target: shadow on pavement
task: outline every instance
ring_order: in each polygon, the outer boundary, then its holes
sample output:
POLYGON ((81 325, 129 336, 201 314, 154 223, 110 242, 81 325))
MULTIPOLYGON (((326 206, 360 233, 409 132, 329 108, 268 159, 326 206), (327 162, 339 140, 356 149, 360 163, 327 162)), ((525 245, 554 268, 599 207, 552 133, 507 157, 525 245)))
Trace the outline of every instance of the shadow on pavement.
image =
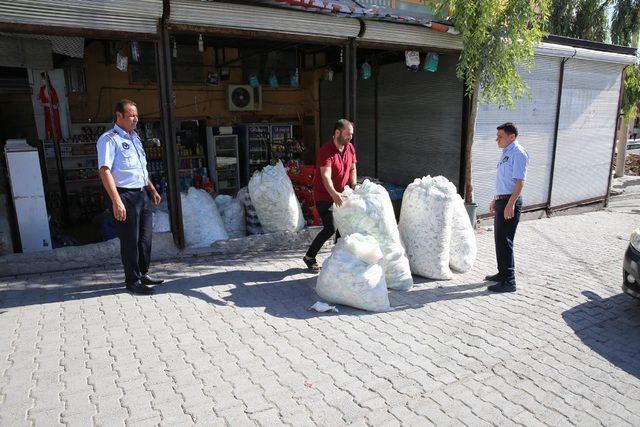
POLYGON ((581 341, 592 350, 619 368, 640 379, 640 302, 632 297, 623 293, 609 298, 603 299, 593 292, 585 291, 582 293, 590 300, 564 312, 562 316, 566 323, 570 326, 581 341))
MULTIPOLYGON (((170 280, 156 287, 156 295, 174 293, 200 299, 210 304, 219 306, 232 305, 240 307, 264 307, 265 312, 273 316, 306 319, 336 313, 319 313, 307 310, 314 302, 320 299, 315 292, 316 275, 310 276, 305 268, 293 268, 279 271, 232 270, 170 280)), ((128 294, 122 283, 103 283, 87 284, 85 279, 81 283, 72 281, 64 284, 31 283, 17 287, 0 288, 0 313, 9 308, 44 304, 124 294, 128 294)), ((409 308, 417 308, 433 302, 473 297, 487 294, 485 287, 487 283, 476 283, 460 285, 450 285, 446 282, 430 280, 415 276, 414 286, 409 292, 393 291, 389 293, 392 310, 401 310, 409 308)), ((372 313, 345 306, 339 306, 340 314, 355 315, 366 315, 372 313)), ((146 296, 137 296, 137 298, 149 298, 146 296)))
MULTIPOLYGON (((24 287, 9 289, 0 289, 0 309, 61 302, 74 300, 78 300, 127 293, 123 283, 76 284, 54 285, 44 285, 35 283, 24 287)), ((0 315, 5 311, 3 309, 0 313, 0 315)))
MULTIPOLYGON (((201 299, 212 304, 219 305, 231 304, 238 307, 264 307, 265 312, 273 316, 300 319, 306 319, 324 315, 335 315, 336 313, 319 313, 307 310, 314 302, 320 299, 314 291, 317 276, 298 278, 294 277, 302 273, 307 273, 307 269, 289 269, 282 271, 262 271, 242 270, 216 273, 193 278, 174 280, 158 288, 160 293, 179 293, 201 299), (217 299, 198 289, 232 284, 227 295, 217 299)), ((400 310, 410 308, 417 308, 433 302, 473 297, 488 294, 486 290, 487 283, 483 282, 462 285, 442 286, 442 282, 414 277, 415 286, 409 292, 391 291, 389 295, 392 310, 400 310)), ((346 306, 338 305, 339 314, 358 315, 367 315, 372 313, 346 306)))

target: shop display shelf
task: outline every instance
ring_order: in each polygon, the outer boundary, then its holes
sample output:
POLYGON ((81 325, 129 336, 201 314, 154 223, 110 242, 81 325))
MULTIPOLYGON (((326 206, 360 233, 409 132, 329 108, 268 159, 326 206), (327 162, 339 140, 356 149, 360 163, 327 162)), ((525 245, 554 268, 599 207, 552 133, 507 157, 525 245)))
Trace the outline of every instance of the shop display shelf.
POLYGON ((62 155, 61 157, 64 159, 68 158, 87 157, 97 157, 97 153, 93 153, 95 154, 87 154, 69 155, 62 155))
MULTIPOLYGON (((97 141, 95 142, 82 142, 78 143, 72 142, 62 142, 58 144, 60 145, 70 146, 89 145, 96 145, 97 141)), ((44 143, 45 146, 53 146, 53 143, 44 143)))

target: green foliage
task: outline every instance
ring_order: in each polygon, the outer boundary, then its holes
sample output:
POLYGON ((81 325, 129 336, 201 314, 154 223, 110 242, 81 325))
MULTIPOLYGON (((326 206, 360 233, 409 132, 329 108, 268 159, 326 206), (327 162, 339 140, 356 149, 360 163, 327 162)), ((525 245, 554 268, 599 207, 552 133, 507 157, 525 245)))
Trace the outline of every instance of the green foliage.
POLYGON ((552 0, 549 22, 547 29, 549 33, 556 35, 602 42, 607 42, 609 33, 607 13, 607 9, 615 0, 552 0))
POLYGON ((543 26, 548 15, 549 0, 440 0, 438 6, 449 10, 451 19, 456 29, 460 31, 463 38, 464 48, 457 66, 457 75, 467 82, 467 95, 479 93, 479 100, 513 108, 515 101, 528 93, 528 89, 519 73, 518 68, 530 69, 533 65, 534 48, 541 42, 544 33, 543 26), (482 91, 476 92, 479 87, 482 91))
POLYGON ((621 113, 628 119, 635 117, 637 110, 637 105, 640 100, 640 68, 637 64, 633 66, 630 66, 625 69, 625 77, 624 92, 621 107, 621 113))
POLYGON ((572 24, 574 19, 576 8, 578 4, 578 0, 552 0, 550 10, 550 15, 547 30, 551 34, 570 37, 572 34, 572 24))
POLYGON ((638 32, 640 28, 640 0, 617 0, 613 15, 611 30, 611 40, 613 44, 628 46, 637 46, 637 40, 638 32))
POLYGON ((606 43, 609 31, 606 10, 612 0, 580 0, 577 5, 574 19, 570 36, 576 38, 606 43))

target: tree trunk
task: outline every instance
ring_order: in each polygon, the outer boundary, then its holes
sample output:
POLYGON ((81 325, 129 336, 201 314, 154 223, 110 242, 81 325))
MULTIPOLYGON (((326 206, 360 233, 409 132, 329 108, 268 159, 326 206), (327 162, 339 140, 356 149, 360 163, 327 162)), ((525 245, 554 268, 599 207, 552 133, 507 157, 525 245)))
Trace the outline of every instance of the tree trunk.
POLYGON ((467 121, 467 127, 465 149, 465 174, 464 191, 465 203, 474 203, 473 183, 473 179, 472 175, 473 171, 472 164, 472 150, 473 144, 478 102, 477 88, 472 94, 469 104, 470 112, 467 121))
POLYGON ((624 172, 626 156, 626 147, 628 132, 629 121, 626 117, 622 116, 621 121, 620 127, 618 131, 617 150, 616 158, 615 177, 624 177, 624 172))

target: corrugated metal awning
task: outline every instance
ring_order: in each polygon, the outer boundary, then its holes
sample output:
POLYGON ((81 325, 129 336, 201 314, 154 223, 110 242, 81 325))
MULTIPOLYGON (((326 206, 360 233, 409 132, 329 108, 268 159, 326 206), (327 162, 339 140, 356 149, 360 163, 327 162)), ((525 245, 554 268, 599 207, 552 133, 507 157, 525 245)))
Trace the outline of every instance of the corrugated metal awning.
POLYGON ((359 40, 375 44, 376 43, 391 45, 423 47, 428 48, 439 48, 460 51, 463 49, 462 37, 459 35, 450 34, 420 25, 411 25, 392 22, 383 22, 367 20, 365 24, 365 32, 359 40))
POLYGON ((163 0, 40 0, 36 1, 24 0, 0 0, 0 24, 19 26, 34 26, 46 28, 90 30, 99 32, 156 35, 158 23, 163 11, 163 0))
POLYGON ((190 0, 171 0, 170 24, 174 26, 191 26, 210 27, 214 29, 230 29, 251 32, 266 32, 337 39, 344 39, 357 36, 360 31, 360 24, 358 20, 274 7, 262 7, 257 5, 190 0))
POLYGON ((609 52, 601 51, 551 43, 541 43, 535 50, 536 54, 546 56, 570 58, 580 59, 628 65, 635 64, 637 60, 636 56, 632 55, 609 52))
POLYGON ((430 47, 457 50, 461 50, 462 42, 453 27, 437 22, 433 16, 427 13, 393 14, 399 10, 374 6, 366 8, 351 0, 255 0, 241 3, 235 2, 184 0, 172 0, 170 23, 174 28, 191 27, 234 30, 246 32, 265 32, 334 39, 358 38, 364 42, 403 46, 430 47))

